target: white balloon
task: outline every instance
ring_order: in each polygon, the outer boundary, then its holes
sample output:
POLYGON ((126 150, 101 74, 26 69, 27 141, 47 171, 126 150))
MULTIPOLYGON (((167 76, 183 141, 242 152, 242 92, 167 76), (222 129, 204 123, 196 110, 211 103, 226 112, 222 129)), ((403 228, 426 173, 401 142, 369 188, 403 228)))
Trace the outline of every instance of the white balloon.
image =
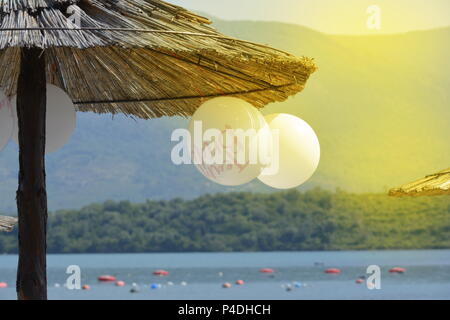
POLYGON ((288 114, 273 114, 265 117, 273 136, 276 137, 275 132, 278 132, 278 159, 277 170, 270 172, 266 167, 258 178, 258 179, 268 186, 279 189, 288 189, 297 187, 307 181, 314 173, 318 166, 320 159, 320 143, 314 131, 306 122, 299 118, 288 114))
MULTIPOLYGON (((74 131, 76 126, 76 111, 72 101, 65 91, 58 87, 51 84, 47 84, 46 125, 46 148, 45 153, 47 154, 56 151, 64 146, 68 142, 74 131)), ((16 108, 13 108, 14 112, 14 118, 16 122, 13 135, 13 140, 18 144, 18 129, 16 108)), ((16 106, 16 95, 12 100, 13 105, 16 106)))
POLYGON ((193 116, 189 126, 189 131, 191 135, 191 151, 192 159, 198 170, 207 178, 221 185, 232 186, 242 185, 253 180, 261 173, 262 169, 258 153, 259 140, 270 133, 268 126, 260 112, 246 101, 231 97, 221 97, 209 100, 199 107, 193 116), (245 138, 227 138, 227 130, 238 130, 250 134, 245 138), (232 140, 235 144, 234 150, 230 143, 232 140), (254 134, 249 133, 252 128, 254 134))
POLYGON ((0 90, 0 151, 6 146, 11 138, 13 130, 14 125, 13 110, 13 106, 10 101, 6 96, 3 91, 0 90))

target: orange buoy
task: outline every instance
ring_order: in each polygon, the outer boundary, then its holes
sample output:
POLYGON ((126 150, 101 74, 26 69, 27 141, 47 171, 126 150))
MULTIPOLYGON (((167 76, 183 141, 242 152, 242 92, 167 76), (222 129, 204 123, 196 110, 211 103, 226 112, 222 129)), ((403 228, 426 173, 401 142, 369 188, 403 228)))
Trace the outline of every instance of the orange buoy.
POLYGON ((114 276, 108 275, 103 275, 98 277, 98 281, 103 282, 112 282, 116 281, 116 278, 114 276))
POLYGON ((0 288, 7 288, 8 286, 6 282, 0 282, 0 288))
POLYGON ((121 287, 125 286, 125 282, 123 281, 116 281, 115 285, 119 287, 121 287))
POLYGON ((168 276, 169 274, 169 272, 165 270, 155 270, 153 273, 153 275, 160 276, 168 276))
POLYGON ((405 273, 406 271, 406 269, 404 268, 399 267, 395 267, 393 268, 392 268, 388 271, 391 273, 405 273))
POLYGON ((263 268, 259 270, 261 271, 259 272, 263 273, 267 273, 268 274, 276 272, 272 269, 270 268, 263 268))
POLYGON ((236 280, 235 284, 236 282, 236 285, 243 285, 244 283, 244 281, 242 280, 236 280))
POLYGON ((233 286, 229 283, 225 283, 221 286, 224 288, 230 288, 233 286))
POLYGON ((82 286, 82 290, 91 290, 91 287, 88 285, 86 284, 82 286))
POLYGON ((358 279, 354 282, 357 284, 363 284, 364 282, 364 280, 362 279, 358 279))
POLYGON ((336 268, 328 268, 330 269, 326 269, 325 272, 325 273, 330 274, 340 274, 341 272, 341 270, 336 268))

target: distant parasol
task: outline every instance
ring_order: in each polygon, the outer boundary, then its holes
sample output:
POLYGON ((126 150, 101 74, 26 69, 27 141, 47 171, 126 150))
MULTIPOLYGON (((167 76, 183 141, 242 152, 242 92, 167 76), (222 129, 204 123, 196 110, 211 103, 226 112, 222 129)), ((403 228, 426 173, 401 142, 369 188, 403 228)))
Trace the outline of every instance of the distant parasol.
POLYGON ((429 175, 419 180, 409 183, 398 188, 391 189, 389 192, 389 195, 398 197, 407 196, 419 196, 442 195, 450 195, 450 168, 439 172, 438 173, 429 175))
POLYGON ((17 218, 13 217, 5 216, 0 216, 0 231, 3 231, 8 232, 12 231, 14 227, 17 223, 17 218))

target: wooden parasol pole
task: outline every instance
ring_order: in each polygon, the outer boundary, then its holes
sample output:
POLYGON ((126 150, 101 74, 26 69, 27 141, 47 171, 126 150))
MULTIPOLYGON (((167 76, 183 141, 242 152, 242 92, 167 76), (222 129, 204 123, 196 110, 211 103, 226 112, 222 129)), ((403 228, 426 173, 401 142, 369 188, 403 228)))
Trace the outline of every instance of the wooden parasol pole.
POLYGON ((19 183, 17 194, 19 249, 19 257, 16 288, 18 300, 47 300, 46 257, 47 200, 45 177, 45 133, 46 111, 46 92, 45 53, 39 48, 22 48, 20 71, 18 80, 17 95, 17 111, 19 135, 19 183))

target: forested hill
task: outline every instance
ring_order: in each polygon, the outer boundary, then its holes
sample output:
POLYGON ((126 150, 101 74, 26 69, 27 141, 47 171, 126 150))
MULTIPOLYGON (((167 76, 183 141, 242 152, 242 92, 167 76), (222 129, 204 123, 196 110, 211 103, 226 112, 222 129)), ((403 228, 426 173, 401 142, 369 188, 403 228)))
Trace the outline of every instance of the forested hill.
MULTIPOLYGON (((302 193, 294 191, 270 194, 234 193, 203 196, 193 200, 149 201, 138 204, 108 201, 102 204, 94 204, 75 211, 62 210, 49 215, 48 248, 50 253, 149 252, 250 251, 394 249, 450 248, 450 197, 435 197, 394 199, 381 194, 352 194, 341 192, 332 192, 315 189, 302 193)), ((0 233, 0 253, 17 253, 17 233, 0 233)))
MULTIPOLYGON (((283 103, 272 104, 264 109, 265 113, 291 113, 309 122, 318 135, 321 143, 321 162, 316 173, 302 190, 317 186, 332 190, 338 187, 354 193, 386 192, 389 187, 397 186, 448 167, 450 162, 448 139, 450 135, 450 80, 449 76, 450 62, 450 28, 395 35, 371 36, 340 36, 328 35, 299 26, 272 22, 239 22, 214 20, 215 27, 227 35, 267 44, 297 54, 316 58, 319 69, 311 78, 303 92, 283 103)), ((46 157, 49 209, 80 208, 88 204, 109 199, 141 202, 147 199, 170 199, 177 197, 192 199, 207 193, 247 191, 252 192, 273 192, 257 181, 241 187, 224 187, 208 181, 192 166, 175 166, 169 158, 174 145, 170 139, 173 129, 188 127, 187 119, 134 120, 120 116, 86 114, 80 113, 77 117, 77 128, 70 142, 62 149, 46 157)), ((0 153, 0 211, 15 212, 15 196, 17 187, 18 157, 16 144, 12 143, 0 153)))

